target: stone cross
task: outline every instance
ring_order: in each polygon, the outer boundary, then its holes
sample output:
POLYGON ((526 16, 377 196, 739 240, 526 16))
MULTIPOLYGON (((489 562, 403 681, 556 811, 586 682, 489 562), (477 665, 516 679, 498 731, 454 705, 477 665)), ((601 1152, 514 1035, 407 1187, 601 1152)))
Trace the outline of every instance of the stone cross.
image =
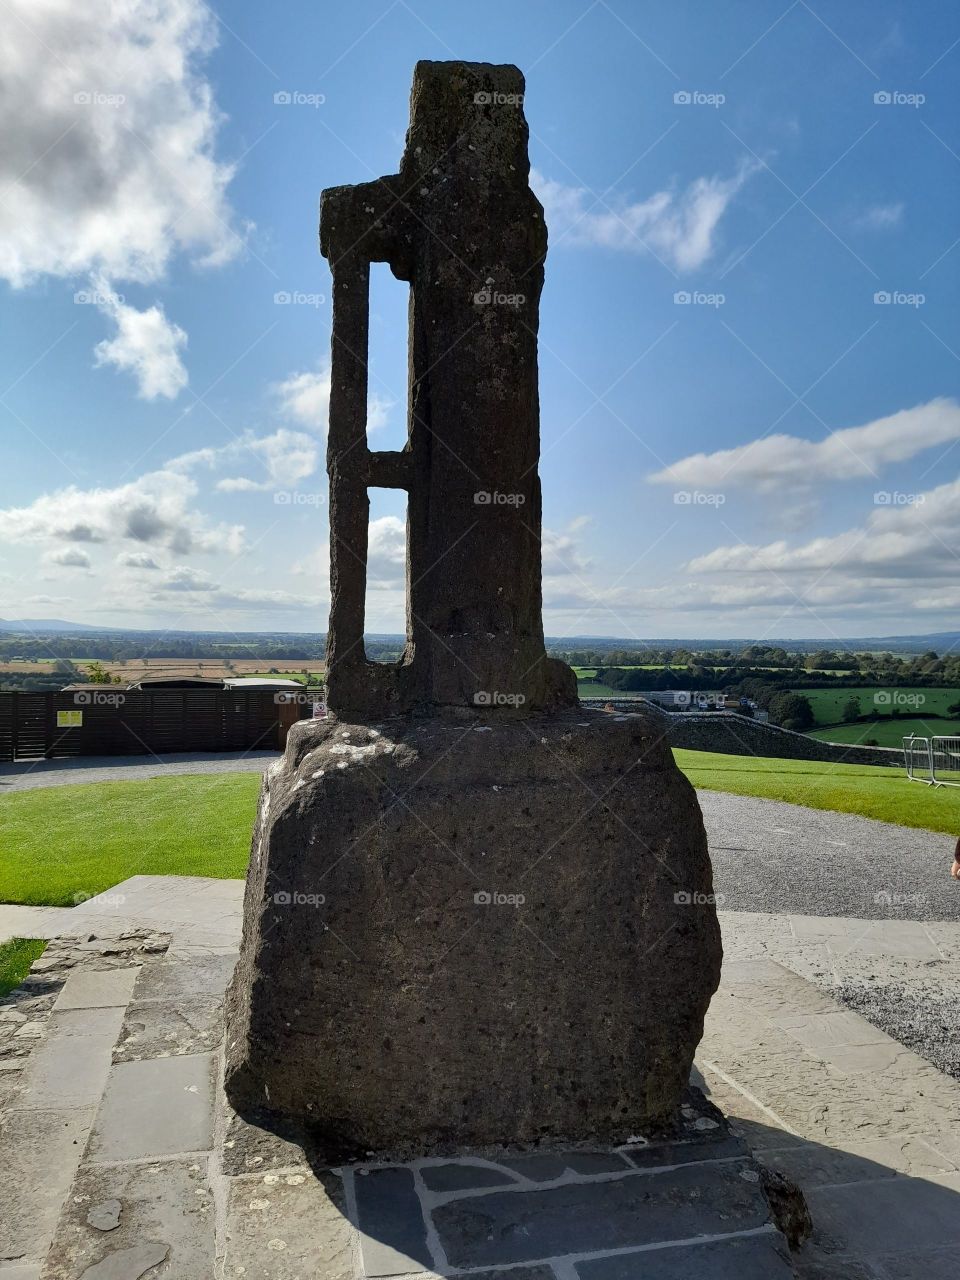
POLYGON ((411 127, 399 175, 323 193, 320 241, 333 269, 335 302, 330 435, 332 590, 328 679, 332 717, 291 726, 284 754, 264 775, 248 873, 241 951, 226 1002, 225 1090, 233 1106, 254 1123, 306 1132, 312 1162, 335 1163, 369 1153, 392 1159, 518 1143, 627 1142, 631 1136, 674 1133, 709 999, 719 980, 721 949, 704 828, 694 792, 673 758, 660 721, 648 715, 608 715, 578 706, 573 672, 545 655, 542 630, 536 333, 546 236, 542 210, 529 188, 522 77, 514 67, 427 62, 415 70, 411 127), (383 260, 411 287, 408 444, 401 452, 370 452, 365 439, 369 263, 383 260), (397 487, 408 492, 407 645, 393 668, 367 662, 363 648, 369 486, 397 487))
POLYGON ((533 711, 576 704, 576 684, 569 669, 545 655, 541 608, 541 520, 537 332, 547 235, 542 208, 529 187, 523 76, 510 65, 419 62, 414 73, 410 127, 398 174, 322 192, 319 241, 333 274, 333 318, 328 469, 330 480, 331 605, 328 638, 328 701, 338 717, 364 720, 398 712, 461 705, 533 711), (370 451, 366 439, 369 266, 381 261, 410 286, 408 444, 399 452, 370 451), (407 491, 406 649, 393 666, 367 661, 363 643, 370 486, 407 491))

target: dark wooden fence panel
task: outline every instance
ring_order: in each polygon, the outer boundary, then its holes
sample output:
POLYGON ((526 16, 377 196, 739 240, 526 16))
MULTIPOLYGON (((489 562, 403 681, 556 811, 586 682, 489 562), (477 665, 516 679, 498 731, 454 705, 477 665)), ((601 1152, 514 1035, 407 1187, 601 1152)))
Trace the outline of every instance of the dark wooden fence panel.
MULTIPOLYGON (((222 690, 216 689, 107 691, 102 689, 64 693, 0 692, 0 761, 6 761, 93 755, 162 754, 189 751, 230 751, 278 748, 280 743, 280 709, 275 692, 267 690, 222 690)), ((297 719, 311 716, 311 702, 302 695, 295 695, 297 719)))

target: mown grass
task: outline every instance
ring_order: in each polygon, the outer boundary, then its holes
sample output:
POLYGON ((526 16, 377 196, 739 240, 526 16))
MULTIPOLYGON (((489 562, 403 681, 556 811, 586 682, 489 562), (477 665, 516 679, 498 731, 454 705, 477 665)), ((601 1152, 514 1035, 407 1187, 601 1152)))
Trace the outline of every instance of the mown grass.
POLYGON ((44 940, 16 938, 0 944, 0 997, 4 996, 20 984, 26 976, 33 962, 41 956, 47 944, 44 940))
POLYGON ((919 736, 950 735, 960 735, 960 720, 934 719, 927 720, 911 717, 897 717, 879 720, 837 725, 811 730, 807 735, 826 741, 845 744, 857 744, 873 740, 880 746, 901 748, 903 737, 911 734, 919 736))
POLYGON ((0 901, 25 904, 70 906, 135 874, 176 874, 231 878, 245 875, 260 778, 256 773, 186 775, 137 780, 50 787, 10 794, 0 799, 0 901))
POLYGON ((891 823, 958 835, 960 831, 960 787, 933 788, 907 779, 903 769, 726 755, 675 749, 674 754, 680 767, 696 787, 778 800, 814 808, 854 814, 891 823))

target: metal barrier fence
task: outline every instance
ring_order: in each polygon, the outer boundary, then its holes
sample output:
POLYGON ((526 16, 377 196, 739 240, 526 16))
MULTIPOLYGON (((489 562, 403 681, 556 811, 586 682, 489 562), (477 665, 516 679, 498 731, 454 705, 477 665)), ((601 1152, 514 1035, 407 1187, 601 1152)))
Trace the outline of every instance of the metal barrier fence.
POLYGON ((936 786, 943 785, 960 786, 960 736, 943 735, 928 737, 910 736, 903 738, 906 771, 908 779, 936 786))

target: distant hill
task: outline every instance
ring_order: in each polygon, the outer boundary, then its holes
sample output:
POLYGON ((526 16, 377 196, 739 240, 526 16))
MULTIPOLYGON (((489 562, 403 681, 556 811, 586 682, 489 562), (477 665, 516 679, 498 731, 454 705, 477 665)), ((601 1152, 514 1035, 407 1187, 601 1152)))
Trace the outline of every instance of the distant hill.
POLYGON ((81 631, 86 632, 98 632, 104 629, 93 626, 57 619, 46 619, 6 620, 0 619, 0 631, 22 633, 28 632, 49 633, 57 633, 81 631))
MULTIPOLYGON (((791 653, 810 653, 820 649, 843 652, 884 651, 916 653, 929 649, 942 653, 960 649, 960 631, 896 636, 798 639, 774 637, 715 638, 705 637, 617 637, 584 635, 555 637, 546 636, 548 649, 568 651, 586 648, 602 653, 610 650, 661 649, 717 650, 728 649, 735 653, 755 644, 781 647, 791 653)), ((325 642, 325 632, 260 631, 248 632, 125 628, 85 624, 59 619, 0 620, 0 634, 59 636, 81 633, 89 637, 123 637, 131 643, 135 641, 150 652, 150 637, 160 637, 166 640, 193 640, 201 644, 241 642, 252 644, 274 641, 296 643, 300 641, 325 642)), ((367 644, 402 648, 406 638, 400 634, 365 633, 367 644)))

